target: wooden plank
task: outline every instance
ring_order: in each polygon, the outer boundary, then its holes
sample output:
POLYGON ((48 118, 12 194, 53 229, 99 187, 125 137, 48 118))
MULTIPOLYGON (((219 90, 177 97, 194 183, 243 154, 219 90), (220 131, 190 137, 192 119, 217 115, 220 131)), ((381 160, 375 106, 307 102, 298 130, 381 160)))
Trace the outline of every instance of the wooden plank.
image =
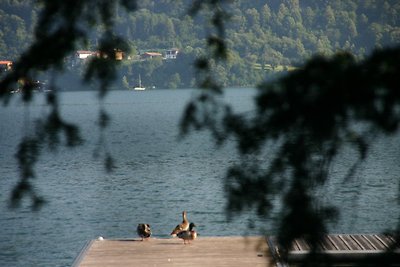
POLYGON ((84 258, 88 250, 92 245, 95 240, 91 240, 87 242, 81 250, 77 257, 75 259, 72 265, 73 266, 79 266, 80 263, 84 258))
POLYGON ((363 238, 368 244, 371 248, 371 250, 377 250, 377 248, 374 243, 375 242, 371 242, 371 240, 369 236, 370 235, 362 235, 363 238))
POLYGON ((299 251, 301 251, 301 247, 299 243, 298 244, 297 240, 294 240, 292 244, 292 250, 299 251))
POLYGON ((380 241, 386 249, 389 249, 394 243, 394 241, 386 235, 382 234, 377 234, 379 235, 374 235, 376 239, 380 241))
POLYGON ((349 249, 350 250, 362 250, 362 247, 358 245, 358 243, 354 241, 354 239, 350 236, 352 235, 345 234, 343 235, 339 235, 339 236, 343 241, 349 249))
POLYGON ((353 235, 353 238, 357 240, 361 245, 361 247, 362 247, 366 250, 376 250, 376 248, 372 246, 370 242, 366 239, 365 235, 361 235, 361 234, 359 235, 353 235))
POLYGON ((322 248, 325 250, 338 250, 338 249, 335 245, 333 241, 331 239, 330 235, 326 235, 322 242, 322 248))
POLYGON ((259 237, 200 237, 189 244, 185 246, 179 238, 161 239, 152 238, 147 241, 140 241, 131 239, 123 240, 95 240, 82 256, 80 260, 76 262, 74 266, 78 267, 101 267, 105 266, 109 267, 130 266, 194 266, 234 266, 268 266, 270 261, 267 244, 265 238, 259 237))
POLYGON ((365 237, 375 249, 376 250, 384 250, 386 249, 384 245, 377 239, 375 235, 365 235, 365 237))
POLYGON ((310 247, 307 242, 303 239, 298 239, 294 240, 296 241, 299 247, 299 250, 302 251, 309 251, 310 249, 310 247))
POLYGON ((361 251, 362 250, 364 251, 367 250, 367 247, 361 239, 360 241, 361 236, 359 235, 349 235, 350 238, 357 244, 361 251))
POLYGON ((332 241, 335 245, 336 249, 337 247, 339 251, 345 251, 349 250, 349 248, 343 241, 339 236, 340 235, 332 235, 330 236, 332 241))

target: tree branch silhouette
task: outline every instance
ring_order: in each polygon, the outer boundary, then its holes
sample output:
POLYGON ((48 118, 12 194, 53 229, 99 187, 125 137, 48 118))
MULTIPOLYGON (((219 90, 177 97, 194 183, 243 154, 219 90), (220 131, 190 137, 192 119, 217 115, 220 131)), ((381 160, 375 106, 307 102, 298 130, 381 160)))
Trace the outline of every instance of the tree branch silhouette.
MULTIPOLYGON (((5 104, 13 94, 9 94, 20 80, 31 81, 41 72, 49 71, 55 73, 63 69, 65 58, 75 52, 76 48, 88 42, 92 30, 102 25, 104 29, 98 45, 99 57, 92 60, 86 70, 85 77, 86 83, 95 79, 99 82, 99 97, 103 98, 106 94, 109 86, 116 76, 116 69, 118 65, 115 55, 116 50, 129 52, 129 48, 124 38, 115 35, 113 29, 115 24, 114 20, 118 4, 128 11, 136 10, 136 0, 104 1, 87 0, 83 1, 60 1, 43 0, 38 3, 41 7, 41 12, 34 31, 35 38, 34 42, 13 66, 13 70, 3 77, 0 83, 0 96, 5 104)), ((38 195, 31 184, 31 180, 36 177, 34 170, 34 165, 42 153, 43 145, 47 143, 51 149, 56 149, 60 144, 60 135, 64 135, 66 140, 65 146, 71 147, 81 144, 82 140, 78 126, 63 120, 58 111, 57 88, 53 81, 51 85, 52 92, 48 94, 47 103, 52 109, 49 115, 36 124, 36 132, 31 136, 25 137, 20 144, 16 157, 19 163, 20 179, 11 196, 11 206, 15 207, 20 205, 22 198, 27 195, 31 196, 33 207, 38 209, 44 202, 43 198, 38 195)), ((22 89, 23 98, 24 102, 31 102, 33 88, 31 82, 25 82, 22 89)), ((104 129, 106 125, 105 121, 106 113, 104 109, 100 111, 99 120, 100 130, 104 129)), ((112 170, 113 161, 110 155, 106 151, 105 162, 106 170, 112 170)))
MULTIPOLYGON (((228 170, 225 185, 227 196, 227 211, 229 216, 246 211, 253 206, 259 215, 267 215, 272 205, 269 200, 278 195, 283 196, 284 208, 280 216, 278 240, 286 252, 295 238, 303 238, 311 244, 312 251, 309 264, 318 264, 318 258, 311 258, 318 249, 318 243, 327 231, 326 223, 336 220, 339 211, 333 206, 324 206, 314 193, 319 188, 330 178, 329 167, 345 143, 350 143, 358 153, 358 157, 350 168, 346 179, 350 178, 361 161, 366 158, 370 140, 377 136, 394 134, 399 129, 400 113, 400 47, 377 50, 363 61, 358 61, 349 53, 338 53, 330 58, 316 56, 310 60, 300 69, 292 72, 274 82, 259 83, 256 101, 256 112, 251 116, 233 113, 229 107, 218 101, 216 95, 204 94, 189 103, 181 123, 183 133, 198 130, 208 129, 214 136, 217 144, 223 143, 228 136, 233 136, 237 143, 238 150, 243 161, 228 170), (264 150, 273 158, 266 169, 267 160, 249 165, 248 159, 259 157, 264 150), (273 143, 279 146, 278 151, 269 153, 267 143, 273 143), (355 129, 354 124, 360 124, 365 132, 360 132, 355 129)), ((201 87, 220 93, 222 88, 206 78, 201 87)), ((196 67, 201 71, 210 72, 210 61, 201 59, 196 67)), ((218 43, 224 43, 223 36, 220 36, 218 43)), ((212 49, 213 42, 209 42, 208 47, 212 49)), ((213 56, 224 60, 223 56, 213 56)), ((214 25, 218 33, 218 25, 214 25)))

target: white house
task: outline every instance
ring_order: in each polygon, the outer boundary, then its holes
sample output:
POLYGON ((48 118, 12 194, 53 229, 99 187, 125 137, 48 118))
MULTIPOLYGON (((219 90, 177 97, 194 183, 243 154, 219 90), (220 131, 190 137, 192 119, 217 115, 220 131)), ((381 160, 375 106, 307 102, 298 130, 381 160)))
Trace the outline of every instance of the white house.
POLYGON ((177 55, 179 52, 179 50, 175 48, 167 50, 166 49, 165 55, 165 59, 176 59, 177 55))
POLYGON ((98 53, 96 52, 84 50, 80 50, 76 52, 76 58, 81 59, 86 59, 92 56, 94 56, 98 53))

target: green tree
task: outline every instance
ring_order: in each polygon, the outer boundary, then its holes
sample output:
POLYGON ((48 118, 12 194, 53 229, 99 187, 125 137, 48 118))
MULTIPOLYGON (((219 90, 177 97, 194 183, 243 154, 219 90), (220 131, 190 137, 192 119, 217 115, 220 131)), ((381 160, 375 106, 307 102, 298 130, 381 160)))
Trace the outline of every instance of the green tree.
POLYGON ((291 15, 292 18, 297 22, 303 23, 302 22, 302 18, 300 4, 299 0, 290 0, 289 4, 291 15))
POLYGON ((168 88, 175 89, 180 87, 181 82, 180 75, 177 73, 176 73, 171 76, 170 77, 168 84, 168 88))
POLYGON ((265 4, 262 8, 261 14, 261 18, 262 26, 265 27, 269 27, 270 25, 270 21, 272 14, 271 15, 271 10, 268 5, 269 4, 265 4))
POLYGON ((258 12, 255 8, 251 8, 253 9, 247 9, 245 13, 246 15, 247 20, 249 24, 248 26, 249 28, 260 27, 260 16, 258 12))
POLYGON ((308 7, 306 8, 304 13, 306 14, 304 15, 305 21, 305 25, 309 27, 313 25, 314 25, 314 21, 316 16, 315 11, 310 7, 308 7))
POLYGON ((128 80, 126 76, 123 76, 122 80, 122 84, 125 89, 129 89, 130 87, 129 81, 128 80))
POLYGON ((331 26, 331 27, 335 25, 336 23, 335 15, 333 10, 331 6, 329 4, 326 8, 325 12, 325 16, 327 21, 327 25, 328 27, 331 26))
POLYGON ((12 15, 7 14, 0 10, 0 23, 3 34, 4 41, 7 45, 7 49, 3 50, 6 58, 11 59, 9 60, 14 60, 18 58, 20 53, 25 49, 30 41, 30 37, 26 29, 25 21, 21 18, 16 15, 12 15))
POLYGON ((283 3, 281 3, 279 7, 279 10, 277 14, 277 22, 280 24, 278 25, 283 25, 286 17, 287 18, 290 17, 290 12, 286 5, 283 3))

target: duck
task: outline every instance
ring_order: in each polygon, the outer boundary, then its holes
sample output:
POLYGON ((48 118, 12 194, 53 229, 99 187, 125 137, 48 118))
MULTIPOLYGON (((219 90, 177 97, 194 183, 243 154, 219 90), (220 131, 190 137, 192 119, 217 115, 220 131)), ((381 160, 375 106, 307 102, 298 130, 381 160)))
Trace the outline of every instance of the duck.
POLYGON ((151 235, 151 229, 149 224, 140 223, 137 227, 137 234, 141 237, 141 241, 145 240, 143 239, 148 239, 151 235))
POLYGON ((190 223, 189 228, 189 230, 179 232, 177 235, 179 238, 183 239, 185 246, 187 240, 190 245, 190 241, 196 239, 197 237, 197 233, 193 228, 197 226, 193 223, 190 223))
POLYGON ((183 217, 182 223, 178 224, 173 230, 170 235, 172 236, 176 236, 179 232, 188 230, 190 225, 188 220, 187 219, 187 215, 186 211, 183 211, 182 214, 182 219, 183 217))

